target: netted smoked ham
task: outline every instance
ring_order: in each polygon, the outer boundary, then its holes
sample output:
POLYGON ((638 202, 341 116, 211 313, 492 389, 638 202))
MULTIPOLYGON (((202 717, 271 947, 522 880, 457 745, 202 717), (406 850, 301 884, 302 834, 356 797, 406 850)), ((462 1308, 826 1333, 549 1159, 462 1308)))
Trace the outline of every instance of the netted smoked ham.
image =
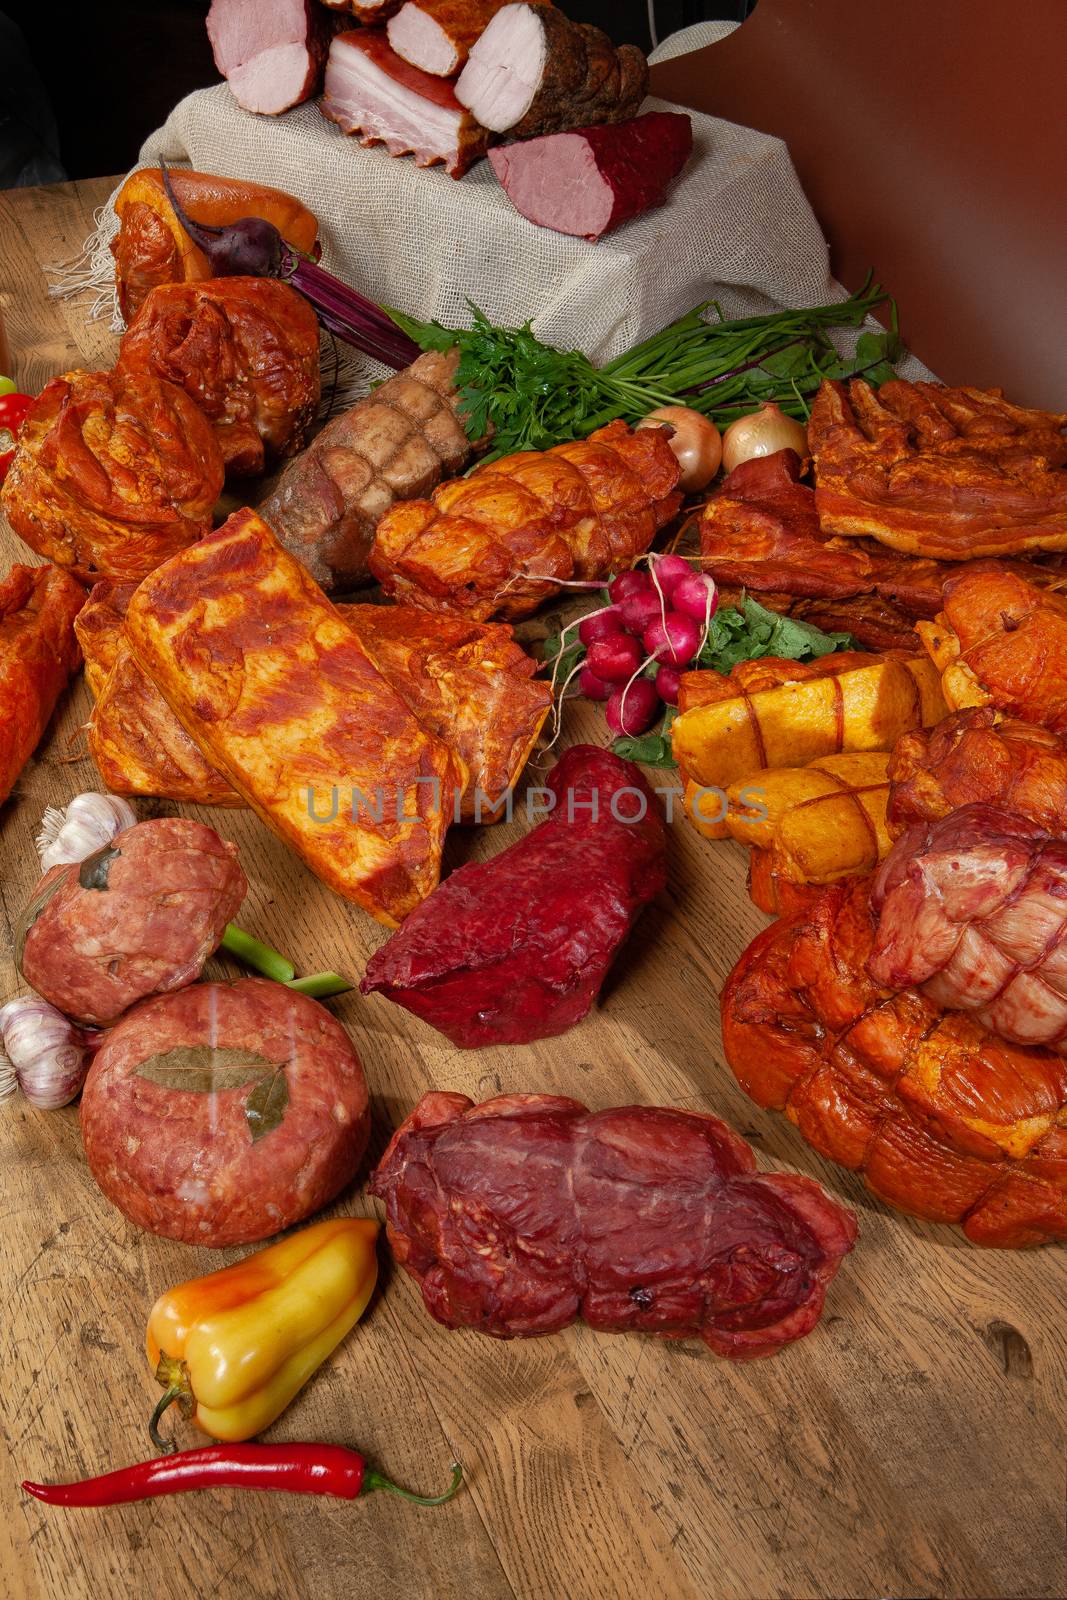
POLYGON ((498 11, 472 48, 456 87, 457 96, 483 127, 518 140, 602 123, 623 121, 635 115, 647 91, 648 69, 644 54, 633 44, 616 48, 601 29, 572 21, 551 5, 517 0, 498 11))
POLYGON ((1067 731, 1067 598, 994 561, 970 564, 944 585, 942 611, 933 624, 919 625, 920 636, 941 673, 945 701, 953 709, 986 704, 1023 720, 1044 725, 1057 733, 1067 731))
POLYGON ((61 693, 81 660, 74 630, 74 621, 85 600, 85 592, 73 578, 52 566, 32 567, 15 565, 0 584, 0 803, 7 799, 24 766, 42 736, 61 693))
POLYGON ((221 452, 210 421, 182 389, 140 369, 103 372, 73 371, 51 380, 39 394, 23 426, 16 454, 0 494, 0 502, 13 528, 32 549, 90 584, 100 577, 135 580, 208 531, 224 476, 221 452))
POLYGON ((385 144, 391 156, 413 155, 418 166, 443 165, 450 176, 458 179, 487 152, 490 135, 458 100, 450 83, 411 66, 393 51, 383 33, 373 30, 355 30, 339 34, 331 44, 320 110, 347 134, 357 134, 364 145, 385 144))
POLYGON ((688 160, 692 147, 691 121, 685 114, 656 112, 621 123, 580 128, 500 147, 489 152, 490 163, 513 205, 528 221, 593 241, 649 209, 663 203, 668 188, 688 160))
POLYGON ((454 380, 458 353, 427 352, 327 424, 304 453, 288 465, 269 497, 257 509, 285 546, 327 592, 345 592, 368 580, 368 557, 378 523, 398 499, 423 499, 444 479, 461 471, 473 452, 458 407, 454 380))
POLYGON ((774 923, 748 947, 725 986, 720 1003, 727 1061, 745 1090, 759 1105, 782 1110, 817 1151, 847 1168, 862 1172, 871 1191, 893 1206, 937 1222, 961 1223, 972 1242, 1011 1248, 1067 1238, 1067 1059, 1059 1054, 1006 1044, 961 1012, 942 1013, 932 1001, 912 989, 893 994, 879 988, 866 970, 873 937, 868 880, 854 880, 821 890, 797 915, 774 923))
POLYGON ((184 389, 212 421, 227 470, 236 475, 260 475, 268 463, 299 450, 319 404, 320 385, 318 320, 309 302, 286 284, 271 279, 235 276, 199 282, 161 286, 151 291, 120 344, 118 365, 126 370, 144 369, 184 389))
POLYGON ((900 837, 875 879, 870 896, 876 931, 868 969, 875 981, 891 989, 916 985, 939 1007, 969 1011, 985 1027, 1014 1043, 1067 1050, 1067 843, 1015 814, 984 805, 968 805, 936 822, 915 824, 900 837))
POLYGON ((1042 727, 1000 716, 992 707, 977 707, 955 713, 931 730, 916 730, 903 736, 893 749, 889 770, 891 785, 888 819, 890 830, 897 835, 914 821, 935 821, 964 806, 980 803, 1001 808, 1033 822, 1051 834, 1067 836, 1067 748, 1056 735, 1042 727))
POLYGON ((823 757, 853 751, 889 751, 901 733, 938 722, 945 712, 937 672, 925 658, 874 657, 856 652, 843 652, 806 664, 768 659, 739 663, 727 677, 710 671, 682 674, 678 716, 671 727, 673 752, 685 780, 699 785, 723 787, 765 768, 804 766, 823 757))
POLYGON ((385 1200, 388 1238, 398 1261, 419 1284, 428 1313, 449 1328, 468 1327, 498 1338, 540 1336, 580 1320, 598 1330, 700 1338, 717 1354, 737 1361, 767 1355, 809 1333, 820 1317, 827 1285, 856 1239, 856 1218, 807 1177, 758 1173, 749 1146, 716 1117, 668 1108, 629 1106, 593 1113, 579 1102, 550 1095, 507 1095, 477 1105, 461 1094, 429 1093, 398 1129, 372 1179, 371 1192, 385 1200))
POLYGON ((505 4, 507 0, 406 0, 388 23, 387 34, 391 47, 404 60, 425 72, 436 76, 453 77, 467 61, 470 50, 496 12, 505 4))
POLYGON ((431 500, 399 503, 380 521, 369 567, 389 595, 430 609, 452 611, 480 620, 526 617, 570 579, 599 579, 633 564, 680 507, 679 466, 661 429, 632 430, 617 420, 584 440, 558 446, 546 452, 525 452, 502 458, 435 490, 431 500))
MULTIPOLYGON (((144 168, 129 175, 113 202, 121 227, 111 246, 116 262, 116 286, 120 310, 127 323, 131 321, 151 289, 161 284, 208 279, 213 276, 211 266, 177 219, 163 186, 160 168, 144 168)), ((271 221, 294 249, 307 256, 315 251, 318 228, 316 217, 295 198, 265 185, 173 168, 169 174, 179 202, 196 222, 209 226, 229 225, 248 215, 271 221)))
POLYGON ((206 23, 216 65, 242 108, 253 113, 277 115, 304 101, 320 90, 329 40, 334 27, 328 14, 316 0, 272 0, 266 5, 257 0, 212 0, 206 23))
POLYGON ((867 535, 906 553, 951 561, 1067 547, 1067 416, 1011 406, 999 392, 892 380, 875 392, 862 378, 848 383, 825 380, 814 402, 808 432, 816 472, 816 504, 823 530, 848 536, 867 535))
POLYGON ((422 727, 379 671, 356 636, 297 561, 284 551, 255 513, 245 510, 146 579, 131 600, 125 628, 135 658, 208 759, 270 826, 329 887, 392 927, 435 887, 454 795, 467 781, 460 759, 422 727))

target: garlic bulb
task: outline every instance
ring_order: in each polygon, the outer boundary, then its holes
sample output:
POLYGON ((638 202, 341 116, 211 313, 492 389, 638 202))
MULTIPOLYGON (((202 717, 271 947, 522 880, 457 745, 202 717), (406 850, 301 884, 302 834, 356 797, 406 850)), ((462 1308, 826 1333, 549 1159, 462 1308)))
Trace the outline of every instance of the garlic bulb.
POLYGON ((57 865, 81 861, 110 842, 115 834, 136 823, 137 816, 128 802, 114 795, 89 792, 76 796, 65 809, 47 808, 42 819, 41 829, 36 842, 43 873, 57 865))
POLYGON ((88 1068, 88 1053, 82 1033, 56 1008, 35 996, 13 999, 0 1008, 0 1100, 10 1095, 17 1085, 32 1104, 41 1109, 55 1109, 70 1103, 81 1090, 88 1068))

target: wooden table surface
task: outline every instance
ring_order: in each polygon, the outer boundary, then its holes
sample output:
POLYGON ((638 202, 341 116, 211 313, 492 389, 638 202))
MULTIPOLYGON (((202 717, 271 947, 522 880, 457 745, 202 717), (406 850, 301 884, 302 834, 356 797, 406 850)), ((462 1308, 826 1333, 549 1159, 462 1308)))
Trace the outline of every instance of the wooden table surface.
MULTIPOLYGON (((415 1283, 383 1263, 381 1287, 364 1321, 273 1429, 271 1438, 355 1442, 401 1481, 434 1489, 457 1456, 466 1467, 468 1489, 444 1510, 418 1510, 383 1494, 357 1505, 222 1492, 90 1513, 48 1509, 22 1495, 18 1480, 98 1472, 146 1454, 145 1420, 156 1393, 142 1350, 145 1316, 160 1290, 235 1257, 160 1240, 131 1227, 99 1194, 83 1162, 76 1107, 46 1115, 15 1099, 0 1107, 2 1184, 0 1366, 0 1569, 3 1594, 21 1599, 160 1595, 333 1600, 762 1600, 772 1597, 1067 1596, 1064 1532, 1067 1278, 1063 1251, 979 1252, 952 1229, 924 1225, 881 1207, 854 1178, 819 1160, 784 1119, 751 1106, 722 1061, 716 999, 725 974, 764 919, 747 902, 741 849, 706 843, 681 819, 671 830, 671 884, 621 956, 600 1009, 565 1037, 522 1048, 460 1053, 387 1001, 348 996, 334 1004, 359 1049, 373 1093, 375 1158, 392 1128, 430 1085, 484 1098, 501 1091, 548 1091, 576 1096, 596 1108, 637 1100, 716 1112, 749 1138, 763 1163, 808 1172, 859 1210, 862 1238, 830 1289, 824 1319, 811 1336, 768 1361, 731 1366, 696 1341, 673 1343, 572 1329, 552 1338, 507 1344, 439 1327, 425 1315, 415 1283)), ((77 251, 111 185, 106 181, 0 194, 0 294, 21 385, 34 390, 57 370, 110 363, 115 337, 78 302, 49 300, 42 266, 77 251)), ((334 966, 357 975, 385 933, 357 909, 332 896, 249 814, 190 810, 238 842, 252 888, 240 921, 291 954, 302 971, 334 966)), ((0 892, 4 919, 0 1000, 17 992, 9 929, 37 874, 33 837, 44 806, 98 785, 80 735, 90 702, 79 680, 0 817, 0 892)), ((449 862, 497 850, 522 827, 451 836, 449 862)), ((583 707, 565 731, 603 737, 596 713, 583 707)), ((0 529, 3 561, 28 559, 16 538, 0 529)), ((374 1210, 360 1190, 342 1198, 341 1209, 374 1210)))

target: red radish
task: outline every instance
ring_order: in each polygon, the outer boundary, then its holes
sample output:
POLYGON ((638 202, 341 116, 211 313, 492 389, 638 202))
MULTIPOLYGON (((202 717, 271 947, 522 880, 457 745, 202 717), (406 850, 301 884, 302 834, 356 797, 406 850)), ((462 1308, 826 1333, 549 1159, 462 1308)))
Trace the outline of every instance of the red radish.
POLYGON ((679 555, 669 553, 652 557, 651 568, 654 585, 656 583, 669 603, 675 590, 681 582, 692 575, 692 569, 689 562, 679 555))
POLYGON ((648 654, 671 666, 681 667, 689 664, 700 648, 702 630, 692 618, 676 612, 668 612, 665 621, 657 619, 644 631, 643 641, 648 654))
POLYGON ((664 664, 659 668, 655 681, 655 688, 660 698, 668 705, 677 706, 680 686, 680 674, 677 668, 664 664))
POLYGON ((620 604, 635 595, 652 589, 651 579, 645 571, 627 570, 615 577, 609 588, 609 594, 613 603, 620 604))
POLYGON ((625 600, 620 607, 620 615, 627 628, 641 635, 653 620, 662 620, 664 612, 664 600, 654 588, 650 587, 625 600))
POLYGON ((607 701, 613 692, 612 685, 599 678, 589 667, 583 667, 578 679, 578 688, 581 695, 588 699, 596 701, 607 701))
POLYGON ((578 627, 578 637, 581 643, 587 647, 599 641, 623 632, 623 623, 617 609, 613 606, 589 614, 582 619, 578 627))
POLYGON ((589 648, 586 659, 588 669, 599 679, 612 683, 625 681, 639 668, 642 658, 641 645, 638 639, 630 635, 621 632, 595 642, 589 648))
POLYGON ((661 707, 661 701, 653 683, 647 678, 639 677, 625 689, 619 688, 613 692, 607 704, 606 718, 609 729, 617 736, 635 737, 645 732, 658 717, 661 707))
POLYGON ((718 597, 714 580, 702 573, 690 572, 676 587, 671 595, 672 609, 702 624, 714 614, 718 604, 718 597))

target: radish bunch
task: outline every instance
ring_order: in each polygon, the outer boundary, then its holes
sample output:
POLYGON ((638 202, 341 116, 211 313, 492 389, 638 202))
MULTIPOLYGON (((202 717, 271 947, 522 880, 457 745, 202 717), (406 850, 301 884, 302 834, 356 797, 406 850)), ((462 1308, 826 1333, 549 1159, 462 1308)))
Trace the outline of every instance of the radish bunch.
POLYGON ((661 715, 665 706, 677 705, 680 672, 691 665, 703 646, 718 600, 713 580, 696 571, 680 556, 667 554, 652 557, 648 571, 632 570, 618 575, 609 586, 610 604, 584 617, 578 625, 578 638, 586 652, 578 677, 578 691, 590 699, 606 702, 607 724, 615 736, 636 737, 646 732, 661 715))

